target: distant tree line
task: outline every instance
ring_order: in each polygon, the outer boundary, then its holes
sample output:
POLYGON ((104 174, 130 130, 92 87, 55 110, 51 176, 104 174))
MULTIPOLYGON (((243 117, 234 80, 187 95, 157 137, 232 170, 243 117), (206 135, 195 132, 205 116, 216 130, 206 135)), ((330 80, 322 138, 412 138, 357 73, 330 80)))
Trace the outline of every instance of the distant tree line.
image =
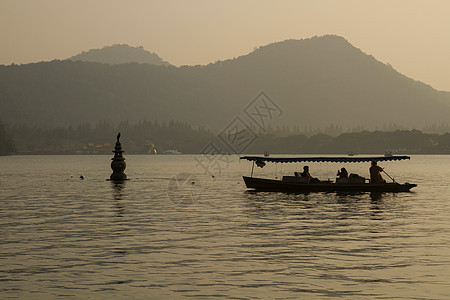
MULTIPOLYGON (((161 153, 168 150, 177 150, 183 153, 200 153, 209 142, 218 139, 211 131, 201 127, 194 127, 188 123, 172 121, 167 123, 155 121, 142 121, 134 123, 124 121, 117 125, 113 125, 106 121, 99 121, 94 124, 88 123, 83 123, 75 127, 62 127, 51 129, 36 129, 23 125, 8 126, 7 131, 14 141, 7 137, 5 130, 0 128, 0 146, 3 153, 13 153, 17 147, 17 154, 81 154, 110 153, 113 149, 117 132, 122 132, 121 141, 125 151, 131 154, 161 153)), ((346 154, 351 152, 357 154, 382 154, 386 151, 404 154, 450 154, 450 133, 440 134, 430 134, 415 130, 373 131, 352 132, 336 134, 340 127, 331 124, 327 130, 335 134, 314 133, 312 129, 300 134, 291 134, 299 129, 290 129, 286 127, 271 128, 264 134, 259 133, 257 139, 246 148, 246 153, 258 153, 269 152, 273 154, 346 154)), ((222 152, 228 152, 228 148, 224 147, 222 152)))
POLYGON ((178 150, 188 153, 197 153, 212 137, 212 133, 204 128, 200 127, 194 128, 189 123, 172 121, 168 122, 148 121, 142 121, 135 123, 124 121, 115 126, 106 121, 99 121, 95 124, 83 123, 75 127, 62 127, 51 129, 39 129, 31 128, 25 125, 14 125, 9 127, 8 131, 14 139, 19 154, 66 154, 83 153, 87 154, 104 153, 111 153, 116 139, 117 132, 121 132, 121 142, 126 152, 141 154, 155 151, 162 152, 171 149, 178 150))
POLYGON ((1 122, 0 123, 0 155, 6 155, 14 153, 16 151, 15 146, 12 139, 11 138, 6 132, 1 122))
POLYGON ((317 134, 309 137, 303 134, 284 137, 269 135, 261 137, 253 144, 249 148, 249 152, 254 153, 262 153, 266 151, 273 153, 280 153, 331 154, 345 154, 349 153, 362 154, 384 154, 386 150, 394 153, 409 154, 450 154, 450 133, 440 134, 427 134, 417 130, 397 130, 395 131, 367 131, 347 133, 343 133, 335 137, 324 134, 317 134))
MULTIPOLYGON (((357 133, 365 131, 373 131, 362 125, 356 125, 351 127, 332 123, 324 127, 302 126, 277 126, 273 127, 269 125, 265 132, 267 134, 280 137, 284 137, 296 135, 303 135, 310 137, 319 134, 324 134, 336 137, 344 133, 357 133)), ((444 134, 450 131, 450 125, 444 123, 438 124, 430 124, 418 130, 424 133, 437 134, 444 134)), ((379 129, 375 129, 375 131, 379 130, 383 132, 398 131, 407 131, 409 129, 402 125, 391 122, 392 123, 384 123, 379 129)), ((251 126, 253 130, 257 132, 259 130, 255 126, 251 126)))

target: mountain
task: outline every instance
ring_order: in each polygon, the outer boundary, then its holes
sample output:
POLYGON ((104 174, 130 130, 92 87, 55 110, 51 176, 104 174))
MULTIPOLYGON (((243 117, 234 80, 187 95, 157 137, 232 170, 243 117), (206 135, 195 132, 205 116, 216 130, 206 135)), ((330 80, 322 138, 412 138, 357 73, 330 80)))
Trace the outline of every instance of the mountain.
POLYGON ((339 36, 324 36, 301 40, 289 40, 264 46, 247 55, 224 61, 220 61, 204 66, 187 66, 179 67, 132 63, 115 65, 65 60, 22 65, 0 66, 0 118, 6 123, 25 123, 29 125, 49 128, 102 120, 117 122, 124 120, 176 120, 209 126, 218 130, 222 129, 238 116, 247 121, 243 110, 263 90, 284 112, 275 125, 324 127, 333 124, 348 127, 362 126, 368 129, 381 128, 387 124, 398 124, 406 128, 419 128, 432 124, 450 124, 450 93, 437 91, 430 86, 402 75, 391 67, 364 53, 339 36))
POLYGON ((75 61, 82 61, 104 63, 111 64, 136 63, 140 63, 158 65, 170 65, 168 62, 164 61, 155 53, 150 52, 145 50, 142 46, 138 47, 132 47, 128 45, 124 44, 116 44, 111 46, 107 46, 101 49, 92 49, 86 52, 84 51, 81 53, 70 58, 70 60, 75 61))

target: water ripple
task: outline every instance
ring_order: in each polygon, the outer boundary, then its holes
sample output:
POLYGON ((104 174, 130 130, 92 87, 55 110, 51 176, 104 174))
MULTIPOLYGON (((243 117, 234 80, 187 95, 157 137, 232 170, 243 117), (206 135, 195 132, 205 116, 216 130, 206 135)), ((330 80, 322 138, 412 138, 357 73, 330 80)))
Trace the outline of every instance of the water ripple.
POLYGON ((98 156, 77 157, 38 157, 36 162, 29 157, 14 157, 0 158, 8 176, 1 176, 2 196, 0 204, 0 298, 136 298, 140 299, 207 298, 238 299, 363 298, 449 299, 449 237, 449 182, 448 157, 415 157, 408 166, 397 170, 398 174, 420 184, 415 193, 385 194, 375 198, 366 193, 356 194, 317 193, 305 194, 259 193, 246 191, 240 176, 249 171, 235 160, 224 174, 208 178, 199 171, 193 171, 193 157, 161 158, 134 155, 127 158, 130 181, 117 186, 106 181, 110 171, 95 172, 109 165, 109 158, 98 156), (194 172, 195 182, 173 190, 174 175, 194 172), (427 183, 417 176, 425 164, 429 173, 427 183), (77 180, 76 173, 86 174, 86 181, 77 180))

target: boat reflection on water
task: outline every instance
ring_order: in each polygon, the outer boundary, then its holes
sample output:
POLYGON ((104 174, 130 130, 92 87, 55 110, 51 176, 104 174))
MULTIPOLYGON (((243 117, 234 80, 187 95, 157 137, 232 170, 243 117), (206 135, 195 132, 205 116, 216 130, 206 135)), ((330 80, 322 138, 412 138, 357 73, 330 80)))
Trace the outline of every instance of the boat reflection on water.
POLYGON ((382 198, 383 197, 383 193, 379 192, 371 192, 370 195, 370 199, 371 197, 372 201, 380 201, 382 198))
MULTIPOLYGON (((362 196, 367 195, 367 192, 361 191, 352 192, 352 191, 347 192, 345 191, 339 191, 335 192, 319 192, 328 198, 336 196, 338 199, 345 200, 353 200, 358 199, 362 196)), ((268 200, 273 200, 272 193, 268 191, 250 189, 245 191, 245 193, 249 199, 253 200, 258 199, 259 201, 268 200)), ((308 192, 288 191, 284 191, 277 194, 285 195, 287 199, 292 199, 304 201, 308 201, 309 200, 308 196, 314 194, 319 194, 316 192, 308 192)), ((383 199, 383 196, 390 192, 370 192, 369 194, 371 201, 379 201, 383 199)))
MULTIPOLYGON (((361 196, 367 195, 367 192, 362 191, 352 192, 339 191, 337 192, 319 192, 328 198, 333 197, 334 199, 334 196, 339 199, 348 201, 349 200, 357 200, 361 198, 361 196)), ((245 193, 249 199, 253 200, 258 199, 259 201, 268 200, 273 200, 273 197, 269 196, 274 194, 268 191, 254 190, 246 190, 245 193)), ((308 192, 286 191, 277 193, 280 194, 285 195, 287 199, 291 198, 296 200, 307 201, 309 200, 308 195, 319 194, 316 192, 308 192)), ((383 195, 390 192, 370 192, 369 194, 371 201, 378 201, 383 199, 383 195)))

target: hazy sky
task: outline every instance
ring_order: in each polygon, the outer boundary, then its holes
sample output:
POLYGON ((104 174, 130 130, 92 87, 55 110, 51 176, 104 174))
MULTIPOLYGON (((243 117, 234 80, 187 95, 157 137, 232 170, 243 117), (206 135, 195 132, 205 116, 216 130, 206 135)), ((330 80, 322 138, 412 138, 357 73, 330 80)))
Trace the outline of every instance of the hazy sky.
POLYGON ((286 0, 270 1, 256 0, 222 1, 206 0, 162 1, 139 0, 0 0, 0 64, 25 63, 68 58, 82 51, 122 43, 143 47, 175 65, 188 65, 203 64, 235 57, 249 53, 255 47, 282 40, 307 38, 317 35, 336 34, 344 37, 356 47, 385 63, 389 63, 400 72, 414 79, 427 83, 440 90, 450 91, 450 0, 330 0, 290 1, 286 0))

